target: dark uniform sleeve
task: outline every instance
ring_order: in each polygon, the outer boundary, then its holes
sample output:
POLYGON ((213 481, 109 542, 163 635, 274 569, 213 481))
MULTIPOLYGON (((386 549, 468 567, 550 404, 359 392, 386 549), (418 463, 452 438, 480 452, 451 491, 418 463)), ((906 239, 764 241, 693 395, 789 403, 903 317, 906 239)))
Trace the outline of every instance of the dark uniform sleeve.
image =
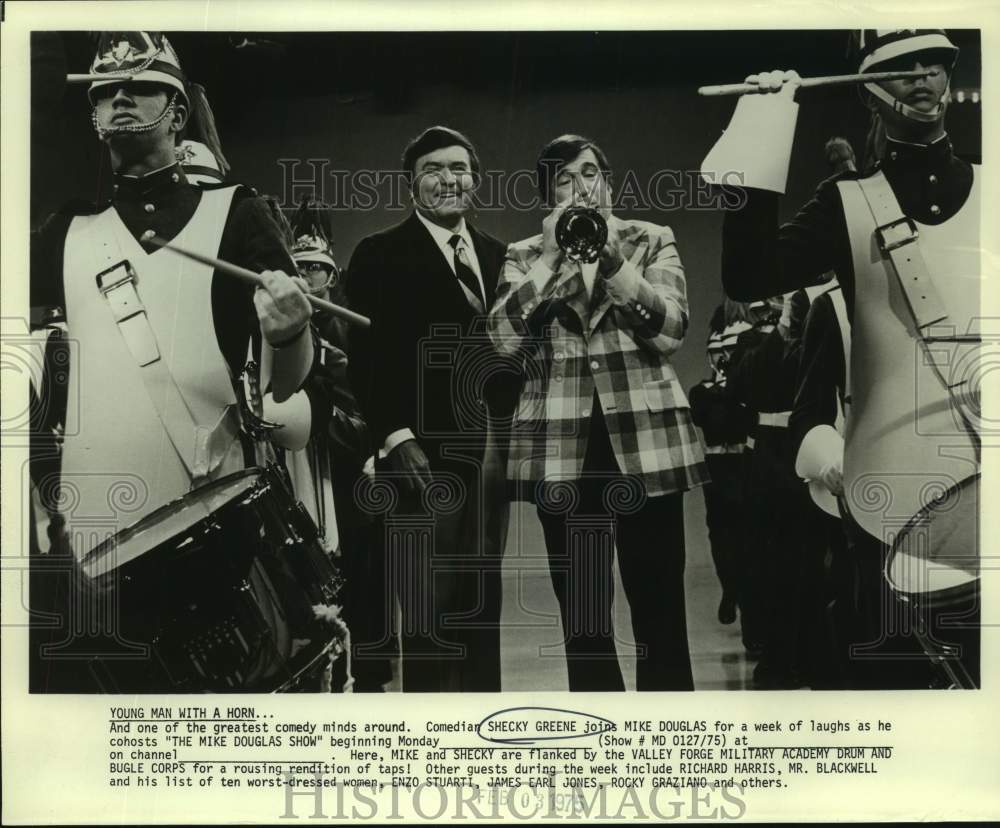
POLYGON ((62 278, 65 241, 72 215, 65 213, 57 213, 50 216, 41 227, 31 233, 29 251, 30 285, 30 303, 32 307, 62 307, 64 303, 63 283, 62 278))
POLYGON ((325 341, 321 341, 322 354, 321 363, 306 386, 313 412, 313 434, 317 436, 320 429, 329 442, 332 454, 337 462, 359 470, 369 455, 371 450, 367 427, 348 380, 347 369, 347 355, 340 349, 325 341), (324 424, 323 416, 326 412, 330 413, 324 424))
MULTIPOLYGON (((836 183, 843 175, 823 181, 814 195, 790 221, 778 226, 778 193, 748 188, 742 191, 746 198, 741 208, 726 212, 723 223, 722 276, 725 292, 730 298, 740 301, 763 299, 822 282, 824 273, 835 269, 842 284, 854 284, 850 248, 840 195, 836 183)), ((854 293, 845 286, 845 297, 854 293)))
MULTIPOLYGON (((252 195, 250 189, 241 187, 237 192, 221 239, 219 258, 256 272, 267 270, 280 270, 291 276, 298 274, 286 245, 282 231, 264 200, 252 195)), ((212 292, 213 314, 220 348, 234 376, 239 374, 247 358, 247 344, 252 338, 254 358, 259 361, 261 338, 253 297, 254 288, 227 274, 216 272, 213 279, 212 292)))
POLYGON ((812 304, 806 322, 802 345, 795 400, 790 421, 794 444, 798 446, 807 432, 819 424, 834 425, 837 415, 837 389, 843 387, 845 374, 843 350, 839 326, 829 294, 822 294, 812 304))

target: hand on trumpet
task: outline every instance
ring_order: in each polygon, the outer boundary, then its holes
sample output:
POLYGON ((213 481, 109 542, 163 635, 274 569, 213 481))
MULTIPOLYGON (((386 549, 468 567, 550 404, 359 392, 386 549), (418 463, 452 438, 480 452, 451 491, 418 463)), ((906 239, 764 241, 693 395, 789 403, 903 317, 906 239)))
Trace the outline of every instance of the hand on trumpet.
POLYGON ((745 83, 756 87, 756 92, 762 94, 776 93, 784 95, 793 101, 797 91, 801 85, 802 79, 795 70, 773 70, 750 75, 745 79, 745 83))
POLYGON ((562 262, 564 254, 557 241, 556 230, 560 218, 565 210, 573 204, 573 199, 569 198, 558 203, 552 211, 542 221, 542 251, 541 260, 551 271, 555 272, 562 262))

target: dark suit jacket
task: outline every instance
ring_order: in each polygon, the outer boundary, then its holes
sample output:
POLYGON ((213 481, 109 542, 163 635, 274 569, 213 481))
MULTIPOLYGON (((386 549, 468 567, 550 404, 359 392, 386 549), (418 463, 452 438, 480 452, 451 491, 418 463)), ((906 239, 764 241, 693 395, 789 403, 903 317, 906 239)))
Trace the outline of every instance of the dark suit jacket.
MULTIPOLYGON (((439 449, 444 445, 479 443, 485 432, 486 410, 501 416, 512 410, 520 387, 518 364, 494 351, 486 334, 485 319, 469 303, 457 279, 437 244, 414 213, 401 223, 360 240, 348 268, 347 298, 353 308, 373 318, 370 330, 352 329, 349 358, 351 378, 377 448, 393 431, 410 427, 434 466, 440 463, 439 449)), ((491 307, 507 246, 467 222, 486 288, 486 311, 491 307)))

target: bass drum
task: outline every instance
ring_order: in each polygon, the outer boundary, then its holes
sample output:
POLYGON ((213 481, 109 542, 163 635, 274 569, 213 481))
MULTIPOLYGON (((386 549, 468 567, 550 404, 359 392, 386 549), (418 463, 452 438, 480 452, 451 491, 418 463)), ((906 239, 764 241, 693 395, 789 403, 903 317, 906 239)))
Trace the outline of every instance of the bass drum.
POLYGON ((92 550, 81 562, 93 601, 110 607, 111 632, 122 644, 139 644, 146 657, 95 658, 90 666, 102 689, 111 692, 264 692, 292 690, 323 670, 339 640, 334 630, 315 620, 314 605, 339 603, 342 580, 334 563, 318 539, 318 530, 302 506, 293 499, 279 470, 251 469, 223 477, 161 508, 92 550))
POLYGON ((977 689, 980 684, 980 623, 979 524, 978 513, 980 478, 979 473, 944 491, 904 526, 897 534, 887 559, 885 577, 898 599, 907 610, 907 616, 922 647, 940 673, 942 687, 977 689))

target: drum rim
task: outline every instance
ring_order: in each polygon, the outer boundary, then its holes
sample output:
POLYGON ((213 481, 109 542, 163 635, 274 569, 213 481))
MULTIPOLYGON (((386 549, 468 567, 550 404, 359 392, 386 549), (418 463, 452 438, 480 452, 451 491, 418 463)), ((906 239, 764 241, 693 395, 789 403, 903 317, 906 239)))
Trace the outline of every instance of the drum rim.
MULTIPOLYGON (((889 574, 898 555, 904 554, 897 548, 901 538, 905 536, 933 510, 934 504, 927 504, 914 514, 896 534, 883 566, 883 578, 893 592, 900 597, 910 601, 918 601, 927 606, 931 606, 952 596, 965 597, 968 592, 978 589, 981 576, 981 572, 977 570, 976 575, 970 575, 968 580, 962 583, 935 590, 922 592, 912 591, 900 588, 889 574)), ((981 484, 981 468, 949 488, 949 492, 974 481, 981 484)), ((980 518, 978 504, 976 511, 977 530, 980 518)))
POLYGON ((81 568, 86 569, 102 556, 114 550, 121 540, 131 538, 146 524, 152 525, 163 518, 169 512, 176 510, 178 506, 193 495, 211 489, 222 488, 242 477, 258 479, 267 474, 267 469, 257 466, 253 466, 222 476, 169 501, 138 520, 124 527, 90 550, 79 562, 81 568))

